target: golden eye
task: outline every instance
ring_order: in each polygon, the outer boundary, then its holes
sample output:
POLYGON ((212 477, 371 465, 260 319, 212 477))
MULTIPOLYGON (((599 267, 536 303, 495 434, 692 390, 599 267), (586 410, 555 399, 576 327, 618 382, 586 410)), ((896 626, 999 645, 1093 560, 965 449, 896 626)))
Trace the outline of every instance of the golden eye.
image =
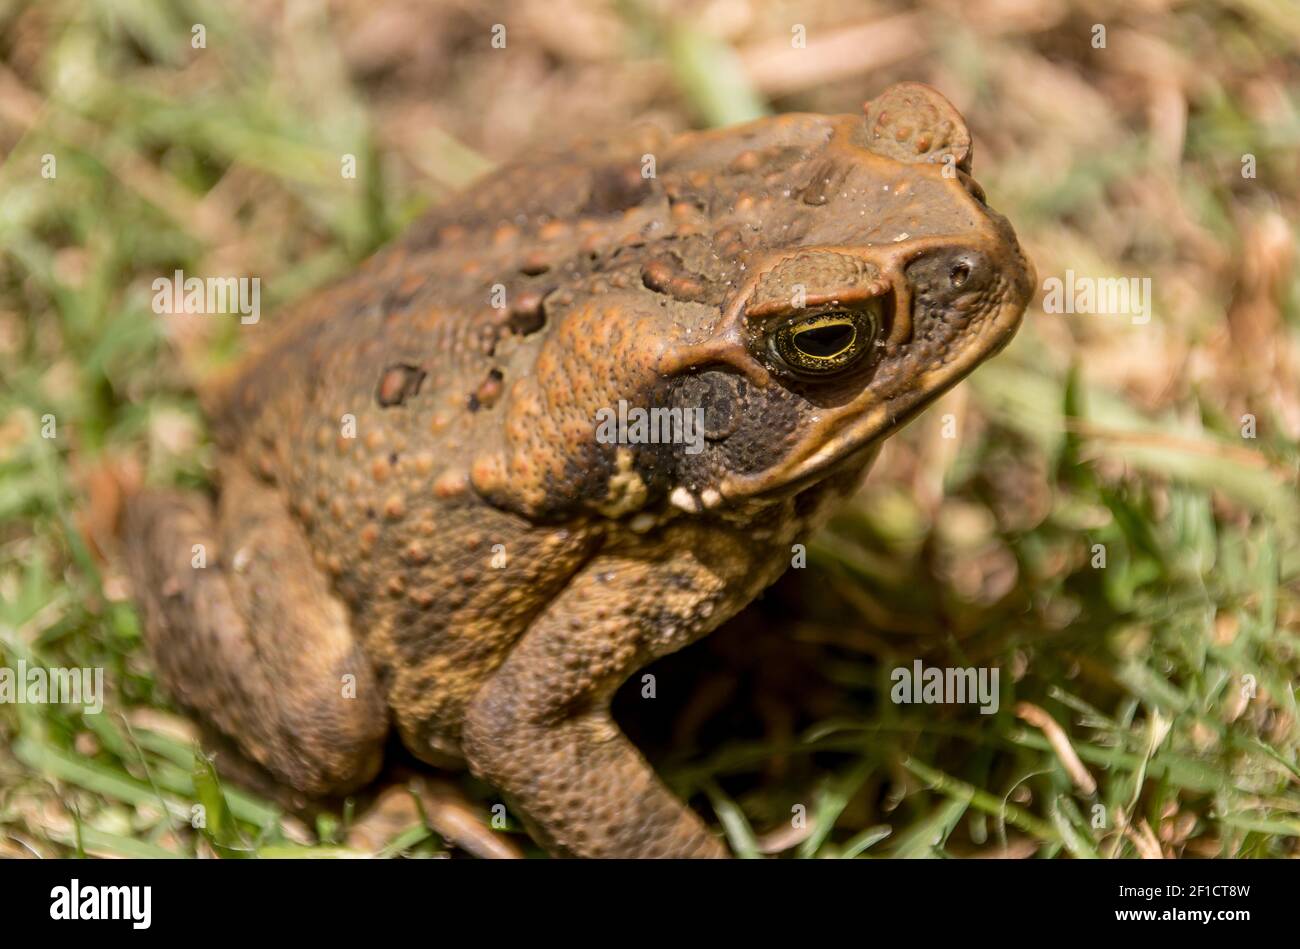
POLYGON ((833 373, 849 366, 868 350, 875 333, 875 319, 872 313, 848 311, 832 311, 797 320, 778 328, 770 338, 775 354, 790 368, 800 373, 819 374, 833 373))

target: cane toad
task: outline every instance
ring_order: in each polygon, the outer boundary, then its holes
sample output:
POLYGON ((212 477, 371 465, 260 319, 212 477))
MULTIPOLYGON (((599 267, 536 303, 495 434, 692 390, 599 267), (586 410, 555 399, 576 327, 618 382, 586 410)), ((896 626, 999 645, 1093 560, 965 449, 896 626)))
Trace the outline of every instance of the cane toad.
POLYGON ((416 755, 440 765, 462 762, 510 798, 536 838, 554 854, 600 856, 722 856, 721 840, 667 790, 609 717, 610 696, 631 673, 713 630, 775 579, 834 504, 856 489, 881 441, 1011 339, 1031 293, 1032 271, 1004 218, 989 209, 970 173, 971 139, 956 109, 929 87, 908 82, 888 89, 856 115, 789 114, 723 130, 580 144, 508 165, 434 212, 344 280, 255 328, 249 356, 206 396, 219 458, 215 499, 198 493, 144 492, 127 505, 126 548, 151 652, 170 692, 286 784, 314 796, 358 787, 375 774, 390 726, 416 755))

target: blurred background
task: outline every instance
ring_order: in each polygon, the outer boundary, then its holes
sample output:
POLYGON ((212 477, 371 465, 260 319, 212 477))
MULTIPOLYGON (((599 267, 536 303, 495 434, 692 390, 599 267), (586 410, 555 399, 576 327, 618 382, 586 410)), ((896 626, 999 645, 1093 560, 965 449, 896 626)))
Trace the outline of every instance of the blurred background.
MULTIPOLYGON (((1150 278, 1152 319, 1044 312, 1039 298, 1012 346, 889 443, 861 495, 811 547, 809 561, 716 635, 656 665, 658 701, 620 694, 617 715, 669 781, 746 856, 1295 856, 1300 835, 1300 543, 1300 308, 1294 244, 1300 185, 1300 6, 1267 0, 932 0, 928 2, 603 0, 247 2, 171 0, 0 0, 0 665, 102 666, 108 694, 100 716, 70 706, 0 705, 0 855, 458 854, 409 816, 367 826, 368 798, 305 821, 218 777, 154 682, 112 536, 124 482, 206 484, 213 459, 191 387, 242 349, 235 320, 163 322, 150 311, 151 280, 172 273, 260 275, 263 314, 353 267, 425 210, 496 165, 539 147, 648 122, 676 131, 791 111, 850 112, 897 79, 931 82, 958 106, 975 137, 974 173, 1046 279, 1078 275, 1150 278), (892 704, 889 671, 918 659, 935 666, 995 665, 1002 674, 1001 710, 892 704), (196 799, 229 819, 196 831, 188 820, 196 799), (358 178, 339 177, 342 154, 358 156, 358 178), (945 413, 955 415, 961 438, 941 437, 945 413), (492 48, 493 25, 505 26, 506 48, 492 48)), ((451 779, 480 808, 496 803, 493 790, 463 775, 451 779)))

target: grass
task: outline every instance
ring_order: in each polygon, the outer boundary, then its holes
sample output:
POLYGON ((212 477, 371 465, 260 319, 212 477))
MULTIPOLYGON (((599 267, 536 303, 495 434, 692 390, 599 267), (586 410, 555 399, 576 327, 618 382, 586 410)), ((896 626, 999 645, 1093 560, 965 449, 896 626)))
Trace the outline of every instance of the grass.
MULTIPOLYGON (((795 109, 849 111, 892 78, 927 78, 968 94, 962 106, 977 133, 976 174, 1027 245, 1043 277, 1075 272, 1152 277, 1152 322, 1031 313, 1015 344, 888 445, 862 496, 810 545, 810 560, 725 631, 658 666, 664 703, 649 711, 624 694, 619 707, 667 779, 722 828, 736 854, 817 857, 1039 856, 1295 856, 1300 835, 1300 513, 1298 509, 1300 305, 1294 259, 1300 105, 1295 31, 1276 28, 1270 7, 1189 4, 1158 14, 1106 12, 1112 46, 1099 52, 1085 41, 1097 11, 1079 4, 1048 25, 1012 24, 995 36, 920 5, 931 39, 907 61, 868 72, 818 53, 825 77, 769 97, 743 54, 790 35, 790 23, 765 7, 745 26, 656 21, 640 7, 589 5, 575 35, 608 36, 605 48, 548 47, 544 24, 500 9, 431 5, 427 62, 402 43, 408 29, 375 29, 348 3, 332 20, 308 7, 289 21, 276 4, 57 1, 0 5, 0 572, 0 663, 104 668, 108 694, 103 715, 55 705, 0 704, 0 855, 339 856, 358 852, 349 808, 309 825, 219 778, 156 686, 113 547, 111 465, 159 483, 204 484, 212 460, 190 382, 239 352, 233 320, 179 333, 149 312, 149 281, 171 271, 263 274, 267 311, 353 266, 431 203, 536 139, 648 114, 677 127, 795 109), (890 671, 920 658, 929 665, 992 666, 1002 673, 999 710, 892 704, 890 671), (492 22, 509 23, 515 58, 503 72, 485 40, 492 22), (514 75, 546 75, 535 99, 504 113, 514 75), (342 154, 358 156, 358 178, 339 177, 342 154), (192 24, 205 24, 207 49, 191 48, 192 24), (1242 155, 1254 155, 1258 177, 1240 177, 1242 155)), ((417 822, 364 853, 434 856, 449 848, 417 822)), ((843 24, 894 12, 833 6, 808 28, 810 48, 843 24)), ((464 792, 486 808, 494 793, 465 777, 464 792)))

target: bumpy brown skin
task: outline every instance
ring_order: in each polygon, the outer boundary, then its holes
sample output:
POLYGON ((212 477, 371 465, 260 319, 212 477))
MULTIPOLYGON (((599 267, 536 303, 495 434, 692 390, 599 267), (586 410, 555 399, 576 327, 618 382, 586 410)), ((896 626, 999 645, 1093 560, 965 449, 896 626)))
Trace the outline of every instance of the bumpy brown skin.
POLYGON ((646 663, 711 631, 775 579, 831 506, 855 488, 881 440, 1011 338, 1030 294, 1032 272, 1006 223, 985 206, 969 174, 969 136, 955 109, 924 85, 891 87, 858 116, 788 115, 722 131, 582 145, 507 167, 435 212, 348 279, 294 308, 209 401, 221 459, 218 498, 146 493, 128 505, 129 558, 152 652, 172 693, 282 780, 312 795, 353 787, 373 775, 390 717, 413 752, 437 764, 462 759, 512 799, 539 840, 555 854, 601 856, 722 856, 726 848, 665 788, 612 722, 607 705, 619 684, 646 663), (813 380, 797 376, 765 345, 774 325, 820 308, 877 306, 885 322, 870 354, 842 374, 813 380), (596 438, 598 410, 627 405, 704 407, 707 441, 697 454, 678 444, 604 444, 596 438), (193 568, 194 544, 204 544, 206 568, 193 568))

